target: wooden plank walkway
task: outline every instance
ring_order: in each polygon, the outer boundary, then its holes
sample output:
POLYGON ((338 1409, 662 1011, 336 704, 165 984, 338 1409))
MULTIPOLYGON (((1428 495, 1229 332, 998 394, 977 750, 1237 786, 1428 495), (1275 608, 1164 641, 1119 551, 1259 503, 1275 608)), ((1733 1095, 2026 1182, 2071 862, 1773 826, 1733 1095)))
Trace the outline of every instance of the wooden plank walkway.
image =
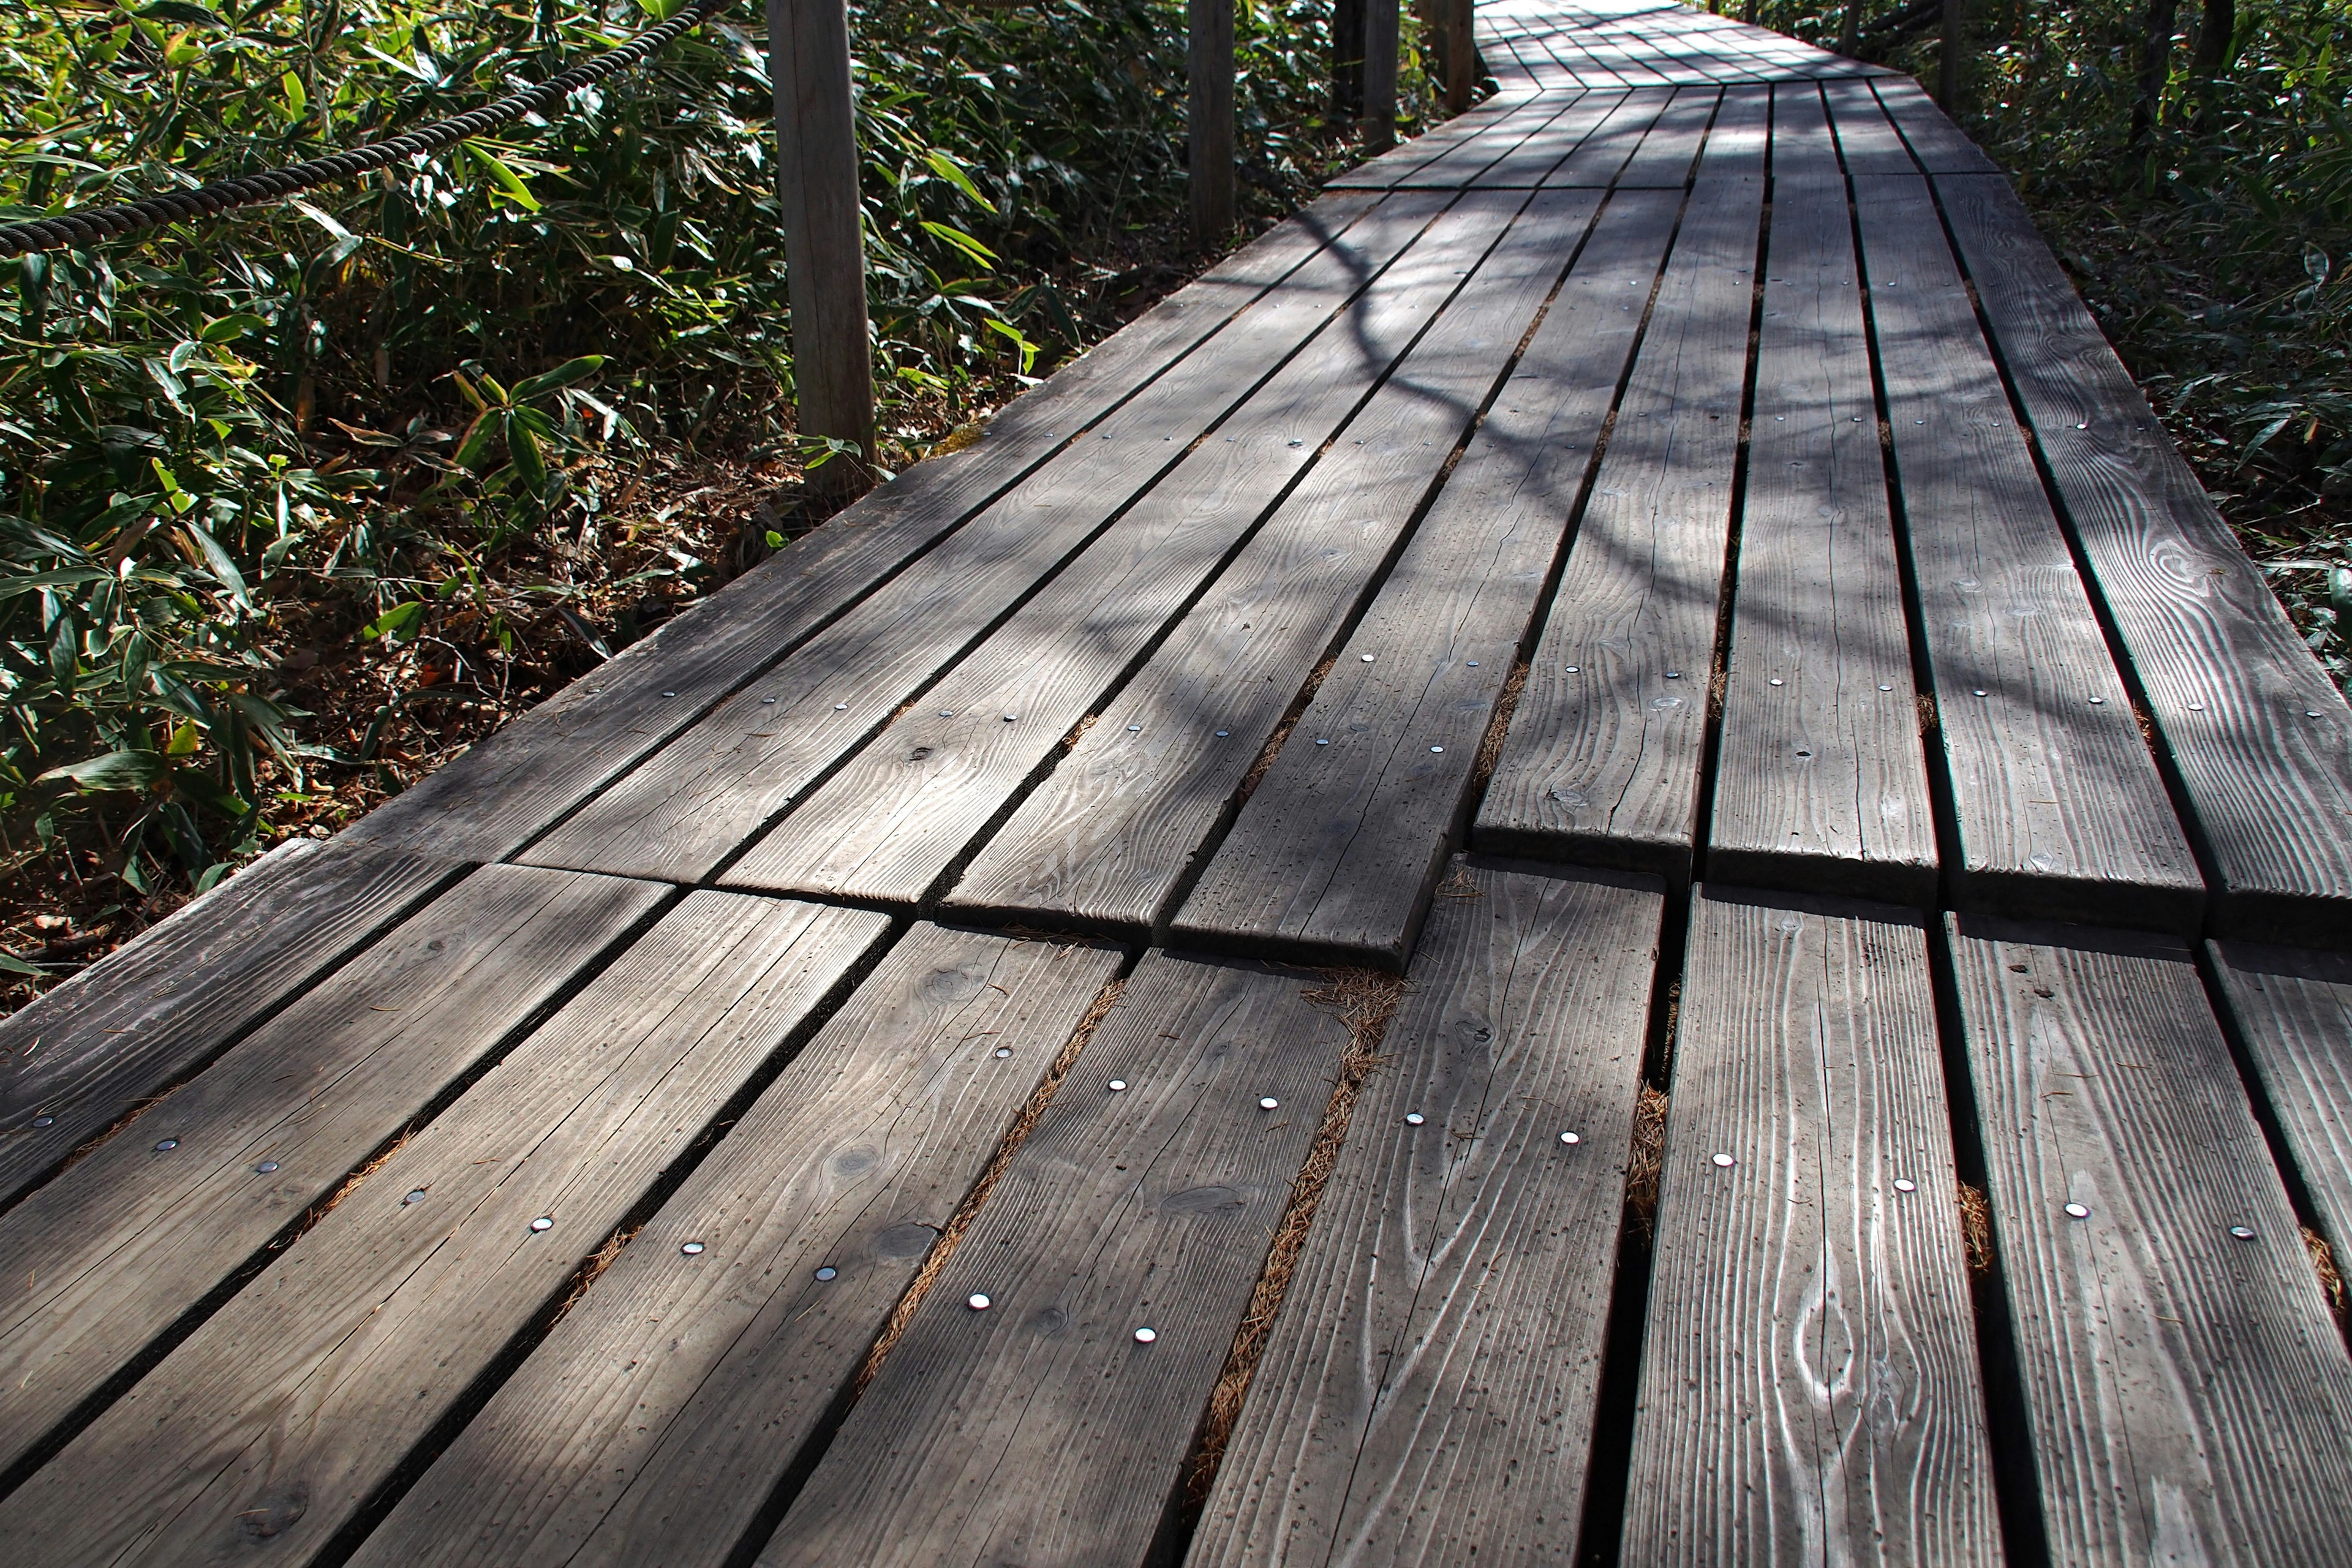
POLYGON ((2340 1563, 2352 1531, 2352 1363, 2336 1267, 2352 1230, 2352 723, 1990 164, 1908 79, 1663 0, 1496 0, 1476 15, 1494 98, 1371 163, 1007 409, 970 448, 921 465, 328 844, 289 846, 0 1027, 0 1535, 11 1563, 2340 1563))

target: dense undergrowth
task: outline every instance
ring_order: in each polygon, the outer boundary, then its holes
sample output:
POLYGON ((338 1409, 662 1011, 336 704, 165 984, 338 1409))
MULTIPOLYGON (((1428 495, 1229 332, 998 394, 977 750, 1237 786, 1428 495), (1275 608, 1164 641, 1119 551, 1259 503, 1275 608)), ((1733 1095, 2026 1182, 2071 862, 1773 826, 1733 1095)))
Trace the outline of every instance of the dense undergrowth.
MULTIPOLYGON (((2097 3, 2060 6, 2017 0, 1971 0, 1958 64, 1961 123, 2009 171, 2108 334, 2339 686, 2352 679, 2352 5, 2341 0, 2303 4, 2097 3), (2150 13, 2161 10, 2155 71, 2143 79, 2150 13)), ((1874 1, 1864 8, 1859 56, 1915 71, 1932 88, 1940 66, 1940 5, 1874 1)), ((1765 0, 1759 22, 1831 48, 1842 39, 1848 6, 1812 0, 1765 0)))
MULTIPOLYGON (((0 965, 27 983, 72 966, 286 832, 325 832, 791 537, 793 488, 812 458, 795 437, 762 7, 744 0, 638 71, 575 96, 560 114, 302 201, 0 267, 0 965)), ((1169 0, 869 0, 852 6, 885 470, 910 460, 1177 283, 1200 261, 1182 239, 1184 7, 1169 0)), ((0 222, 282 165, 466 110, 634 34, 679 0, 47 0, 0 10, 0 222)), ((1347 153, 1349 128, 1328 115, 1328 6, 1314 0, 1254 0, 1239 11, 1237 103, 1244 232, 1296 206, 1347 153)), ((1428 101, 1412 58, 1402 81, 1408 128, 1428 101)))

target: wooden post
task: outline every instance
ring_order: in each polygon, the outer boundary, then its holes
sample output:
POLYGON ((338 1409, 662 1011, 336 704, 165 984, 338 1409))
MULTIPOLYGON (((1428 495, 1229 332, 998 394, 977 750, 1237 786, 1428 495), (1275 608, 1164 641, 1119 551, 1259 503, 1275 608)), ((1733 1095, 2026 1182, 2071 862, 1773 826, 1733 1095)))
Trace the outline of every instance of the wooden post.
POLYGON ((778 128, 778 188, 783 225, 800 433, 855 443, 860 458, 835 457, 810 473, 810 488, 829 495, 856 494, 869 487, 876 447, 876 416, 867 315, 846 12, 844 0, 768 0, 769 58, 778 128))
POLYGON ((1396 142, 1396 93, 1400 0, 1364 0, 1364 54, 1362 70, 1362 146, 1368 155, 1376 155, 1391 149, 1396 142))
POLYGON ((1475 83, 1476 53, 1473 40, 1473 0, 1442 0, 1444 25, 1444 100, 1449 113, 1459 114, 1468 108, 1475 83))
POLYGON ((1843 56, 1853 58, 1857 52, 1864 9, 1864 0, 1848 0, 1841 32, 1838 51, 1843 56))
POLYGON ((1223 240, 1234 223, 1234 0, 1189 0, 1188 8, 1188 155, 1191 215, 1194 239, 1204 246, 1223 240))
POLYGON ((1332 106, 1336 113, 1352 120, 1360 116, 1363 105, 1362 68, 1364 55, 1365 0, 1333 0, 1331 36, 1332 106))
POLYGON ((1938 77, 1937 100, 1947 115, 1957 115, 1960 61, 1964 26, 1962 0, 1944 0, 1938 77))

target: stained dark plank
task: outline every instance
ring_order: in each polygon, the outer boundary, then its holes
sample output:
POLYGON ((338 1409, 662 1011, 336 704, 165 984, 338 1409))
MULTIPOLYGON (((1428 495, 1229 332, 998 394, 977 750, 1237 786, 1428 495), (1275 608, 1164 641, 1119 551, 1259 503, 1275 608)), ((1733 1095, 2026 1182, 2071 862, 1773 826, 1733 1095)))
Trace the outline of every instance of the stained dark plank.
POLYGON ((1948 916, 1968 1058, 1988 1164, 1997 1243, 2051 1559, 2090 1565, 2192 1561, 2217 1567, 2337 1563, 2352 1533, 2352 1494, 2342 1485, 2352 1454, 2352 1363, 2326 1310, 2288 1201, 2185 945, 2169 939, 1948 916))
POLYGON ((1909 911, 1703 888, 1693 895, 1621 1559, 1629 1563, 1752 1562, 1995 1563, 2001 1559, 1925 924, 1909 911))
POLYGON ((1706 875, 1713 880, 1870 897, 1924 906, 1936 893, 1937 848, 1911 674, 1906 616, 1877 431, 1874 396, 1845 194, 1816 90, 1775 90, 1773 193, 1734 613, 1706 875))
POLYGON ((207 1296, 566 990, 663 902, 670 889, 643 883, 495 865, 478 871, 408 920, 0 1219, 0 1469, 17 1461, 115 1373, 207 1296))
POLYGON ((1592 192, 1538 194, 1505 242, 1528 289, 1512 317, 1499 310, 1493 335, 1415 382, 1391 381, 1344 436, 1056 767, 982 849, 942 907, 1073 929, 1149 930, 1180 890, 1192 856, 1209 840, 1260 751, 1358 604, 1497 380, 1563 258, 1573 255, 1600 200, 1592 192))
POLYGON ((758 671, 818 631, 1144 388, 1312 259, 1381 198, 1370 193, 1339 193, 1310 205, 1011 405, 965 450, 919 464, 769 562, 530 710, 347 829, 344 837, 473 861, 504 857, 681 732, 758 671))
POLYGON ((1388 374, 1399 397, 1436 397, 1448 406, 1475 400, 1525 329, 1559 266, 1550 244, 1500 241, 1527 198, 1515 191, 1467 193, 1363 298, 1129 511, 1072 566, 801 805, 726 873, 727 883, 901 905, 925 900, 961 857, 1202 589, 1327 442, 1339 438, 1327 463, 1349 464, 1370 449, 1339 430, 1388 374))
POLYGON ((1110 951, 916 926, 813 1039, 369 1538, 354 1563, 700 1565, 727 1563, 796 1454, 851 1379, 877 1331, 1013 1119, 1118 963, 1110 951))
POLYGON ((1661 905, 1655 883, 1534 875, 1480 864, 1440 903, 1414 960, 1409 998, 1383 1038, 1384 1067, 1369 1080, 1192 1542, 1191 1568, 1330 1561, 1410 1563, 1567 1560, 1577 1541, 1661 905))
POLYGON ((2219 935, 2332 947, 2352 940, 2352 715, 2165 434, 2006 184, 1995 176, 1949 176, 1935 184, 1998 348, 2031 425, 2091 578, 2183 792, 2211 890, 2210 928, 2219 935))
POLYGON ((1389 199, 1219 337, 1219 353, 1194 355, 1112 414, 1063 458, 1024 482, 867 600, 762 675, 527 852, 530 863, 688 879, 714 869, 1061 568, 1220 420, 1330 321, 1370 279, 1407 247, 1449 200, 1437 193, 1410 193, 1389 199))
POLYGON ((1347 1032, 1304 1000, 1301 977, 1152 952, 1135 972, 1122 998, 1017 1153, 761 1554, 761 1563, 930 1564, 947 1561, 1083 1565, 1140 1562, 1176 1487, 1189 1447, 1326 1102, 1347 1032))
POLYGON ((196 1069, 259 1020, 457 875, 457 865, 398 852, 350 850, 295 838, 0 1023, 0 1205, 18 1196, 79 1147, 196 1069))
POLYGON ((1761 216, 1765 99, 1736 92, 1727 98, 1662 281, 1648 330, 1473 830, 1477 847, 1651 871, 1686 883, 1692 868, 1707 714, 1703 676, 1712 661, 1729 531, 1761 216), (1754 174, 1736 172, 1753 156, 1754 174))
POLYGON ((0 1527, 16 1563, 244 1563, 264 1539, 273 1563, 311 1563, 519 1334, 537 1319, 652 1186, 888 931, 878 914, 705 892, 688 898, 380 1168, 0 1506, 0 1527))
POLYGON ((1224 951, 1404 968, 1442 867, 1461 833, 1476 753, 1564 537, 1682 203, 1675 192, 1637 192, 1612 200, 1504 390, 1305 712, 1171 924, 1171 942, 1224 951))
POLYGON ((2336 1259, 2352 1259, 2352 955, 2221 941, 2208 945, 2222 996, 2298 1174, 2336 1259))
POLYGON ((2203 915, 2204 885, 2105 644, 1948 247, 1925 179, 1915 176, 1858 176, 1854 191, 1886 405, 1937 710, 1957 843, 1949 894, 1960 908, 2193 931, 2203 915))

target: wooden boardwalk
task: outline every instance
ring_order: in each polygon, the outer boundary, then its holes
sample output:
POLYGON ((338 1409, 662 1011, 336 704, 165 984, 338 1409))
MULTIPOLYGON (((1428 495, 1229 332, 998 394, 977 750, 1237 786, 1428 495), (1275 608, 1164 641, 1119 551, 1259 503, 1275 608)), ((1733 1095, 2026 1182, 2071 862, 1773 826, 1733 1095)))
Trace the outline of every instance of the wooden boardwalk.
POLYGON ((2343 1563, 2352 1532, 2352 1359, 2315 1257, 2352 1244, 2352 719, 2176 454, 2000 176, 1907 79, 1666 3, 1501 0, 1478 18, 1496 97, 1371 163, 1004 412, 982 442, 912 471, 330 843, 289 846, 0 1028, 0 1536, 9 1563, 1223 1564, 1281 1563, 2343 1563))

